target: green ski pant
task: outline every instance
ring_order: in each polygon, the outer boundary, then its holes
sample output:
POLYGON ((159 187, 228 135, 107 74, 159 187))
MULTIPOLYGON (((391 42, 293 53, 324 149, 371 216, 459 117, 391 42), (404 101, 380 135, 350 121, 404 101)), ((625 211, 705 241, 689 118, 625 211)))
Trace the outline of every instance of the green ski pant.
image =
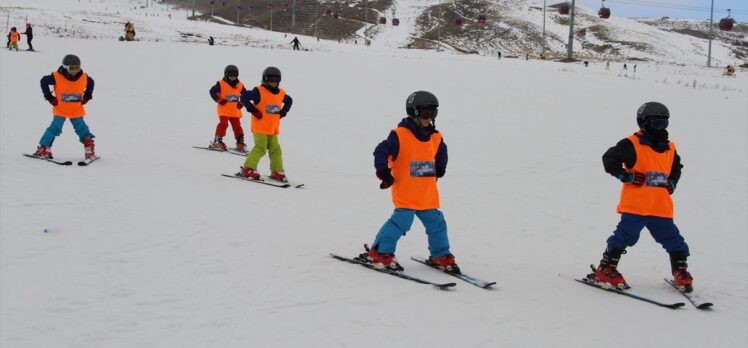
POLYGON ((254 142, 254 146, 250 151, 243 166, 257 170, 260 159, 269 151, 270 163, 270 167, 271 171, 283 171, 282 151, 278 139, 278 135, 270 135, 255 133, 253 133, 254 142))

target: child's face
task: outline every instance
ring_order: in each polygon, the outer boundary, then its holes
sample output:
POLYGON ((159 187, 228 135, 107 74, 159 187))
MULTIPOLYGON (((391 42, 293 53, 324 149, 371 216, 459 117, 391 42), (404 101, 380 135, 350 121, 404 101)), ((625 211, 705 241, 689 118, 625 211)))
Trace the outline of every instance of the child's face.
POLYGON ((424 128, 430 125, 432 119, 426 118, 427 119, 422 118, 418 118, 418 121, 421 127, 425 127, 424 128))

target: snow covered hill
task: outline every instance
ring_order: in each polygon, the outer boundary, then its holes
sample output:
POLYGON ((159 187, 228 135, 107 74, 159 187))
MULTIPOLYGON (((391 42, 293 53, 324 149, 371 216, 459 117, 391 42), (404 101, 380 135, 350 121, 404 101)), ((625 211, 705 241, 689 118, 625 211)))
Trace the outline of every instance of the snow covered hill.
MULTIPOLYGON (((748 236, 748 121, 748 79, 744 72, 726 79, 718 69, 640 62, 636 73, 594 62, 589 65, 519 60, 320 42, 311 53, 277 48, 286 41, 281 34, 250 30, 253 47, 185 43, 173 30, 249 39, 246 29, 156 17, 140 31, 144 37, 159 37, 159 41, 117 42, 109 24, 84 22, 69 11, 75 2, 49 1, 51 25, 65 25, 51 12, 69 15, 68 27, 108 41, 41 35, 35 39, 38 53, 0 51, 0 347, 18 347, 595 347, 616 345, 644 347, 743 347, 748 340, 748 236), (600 157, 606 149, 636 130, 635 113, 640 104, 654 99, 671 108, 671 134, 686 167, 675 195, 676 221, 691 248, 690 268, 698 291, 715 302, 714 311, 702 312, 688 306, 674 311, 579 285, 566 277, 584 276, 590 263, 597 263, 619 216, 614 212, 621 184, 603 172, 600 157), (439 186, 454 253, 463 270, 499 282, 491 292, 461 283, 447 293, 330 259, 329 252, 355 256, 393 212, 389 192, 378 189, 371 152, 403 116, 406 95, 421 88, 436 93, 441 103, 437 124, 449 146, 450 164, 439 186), (245 85, 257 84, 262 70, 271 64, 283 70, 282 85, 294 99, 294 107, 283 121, 281 139, 289 179, 306 184, 306 189, 278 189, 221 177, 242 165, 242 157, 192 149, 212 139, 217 119, 208 92, 227 64, 236 64, 245 85), (42 98, 38 79, 56 69, 66 53, 78 54, 97 85, 86 116, 102 159, 89 167, 64 167, 20 156, 33 150, 51 119, 50 107, 42 98)), ((639 244, 622 257, 620 269, 638 293, 668 302, 684 300, 663 281, 670 271, 667 255, 644 231, 639 244)), ((409 256, 427 254, 424 230, 417 221, 396 251, 409 274, 440 282, 454 279, 410 261, 409 256)), ((84 152, 69 123, 52 147, 57 160, 78 160, 84 152)), ((259 169, 267 172, 267 157, 259 169)))
MULTIPOLYGON (((322 1, 316 6, 314 2, 298 0, 297 30, 289 26, 290 12, 274 7, 274 22, 270 20, 268 7, 256 1, 246 2, 238 13, 241 25, 234 25, 233 5, 214 5, 216 17, 210 17, 210 6, 207 0, 197 1, 196 17, 192 17, 191 2, 167 2, 92 0, 45 0, 29 1, 9 0, 0 5, 0 16, 9 18, 9 25, 22 28, 27 19, 36 25, 37 35, 50 35, 58 37, 93 38, 112 40, 122 36, 124 23, 129 20, 135 24, 139 40, 206 43, 209 36, 214 36, 218 45, 245 46, 268 48, 290 48, 290 32, 299 32, 304 50, 338 50, 347 45, 363 44, 365 35, 373 48, 437 48, 452 52, 471 52, 494 57, 499 50, 506 55, 537 57, 543 51, 543 1, 511 0, 496 2, 482 0, 448 1, 437 4, 421 0, 371 1, 367 18, 363 16, 364 0, 342 3, 322 1), (486 23, 477 23, 477 16, 486 16, 486 23), (338 19, 326 14, 328 10, 341 15, 338 19), (395 17, 401 22, 397 27, 391 24, 395 17), (323 38, 333 39, 316 41, 315 32, 323 38), (369 24, 364 33, 364 17, 369 24), (386 24, 377 24, 382 17, 386 24)), ((615 61, 640 60, 693 65, 705 65, 707 55, 706 24, 702 21, 647 19, 635 20, 613 16, 606 20, 598 18, 594 10, 578 7, 576 16, 574 49, 577 58, 615 61)), ((718 33, 712 47, 713 65, 747 64, 748 30, 744 24, 738 24, 732 33, 718 33)), ((546 16, 546 45, 548 58, 565 58, 568 35, 569 17, 560 15, 552 3, 548 5, 546 16)), ((276 5, 289 9, 289 1, 276 5)))

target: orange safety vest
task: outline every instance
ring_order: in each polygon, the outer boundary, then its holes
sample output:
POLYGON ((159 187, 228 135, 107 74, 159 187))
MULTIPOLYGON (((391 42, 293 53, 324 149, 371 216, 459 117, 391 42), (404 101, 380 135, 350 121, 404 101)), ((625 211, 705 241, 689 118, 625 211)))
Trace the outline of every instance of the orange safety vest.
POLYGON ((20 35, 18 32, 10 32, 10 42, 14 43, 18 43, 20 35))
POLYGON ((241 118, 242 116, 242 111, 236 107, 237 103, 240 102, 240 95, 244 85, 239 81, 234 88, 225 81, 221 80, 217 82, 220 84, 220 91, 218 95, 219 100, 224 99, 228 102, 225 105, 217 104, 217 110, 218 116, 236 117, 241 118))
POLYGON ((435 159, 442 137, 438 132, 431 135, 430 141, 421 142, 409 129, 401 127, 394 129, 399 141, 399 152, 396 160, 392 161, 392 156, 388 159, 392 174, 395 180, 392 186, 392 198, 395 208, 402 208, 418 210, 436 209, 440 207, 435 164, 435 159))
POLYGON ((59 72, 52 72, 55 82, 54 93, 59 103, 52 109, 54 115, 69 118, 78 118, 85 115, 85 110, 82 104, 83 96, 86 89, 88 76, 84 71, 76 81, 71 81, 67 79, 59 72))
POLYGON ((280 115, 279 113, 283 105, 283 100, 285 96, 285 91, 279 88, 279 94, 273 94, 263 86, 259 85, 257 88, 260 94, 260 103, 254 106, 262 113, 262 119, 258 120, 255 116, 251 118, 251 132, 256 133, 270 135, 275 135, 279 134, 280 124, 280 115))
POLYGON ((627 183, 623 184, 620 201, 617 208, 618 213, 630 213, 645 216, 656 216, 666 218, 673 218, 674 214, 673 202, 668 191, 664 187, 667 183, 674 160, 676 150, 675 143, 669 141, 669 149, 660 154, 649 146, 641 144, 637 135, 633 135, 628 138, 634 146, 636 157, 636 162, 633 168, 625 168, 630 172, 646 174, 646 182, 641 186, 637 186, 627 183))

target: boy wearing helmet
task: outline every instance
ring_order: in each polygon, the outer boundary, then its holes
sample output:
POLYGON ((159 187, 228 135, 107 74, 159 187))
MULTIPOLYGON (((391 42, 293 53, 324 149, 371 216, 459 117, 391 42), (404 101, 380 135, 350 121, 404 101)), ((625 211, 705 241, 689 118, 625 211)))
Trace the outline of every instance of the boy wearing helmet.
POLYGON ((8 35, 8 47, 11 52, 14 48, 17 51, 19 51, 18 44, 20 36, 20 34, 17 30, 16 27, 12 27, 10 32, 8 35))
POLYGON ((261 176, 257 170, 258 163, 265 154, 269 152, 271 173, 270 178, 278 181, 287 182, 282 159, 282 152, 278 139, 280 127, 280 119, 284 118, 290 110, 293 100, 283 89, 278 87, 281 80, 281 71, 275 67, 268 67, 262 73, 262 84, 249 91, 241 92, 241 102, 252 115, 251 122, 251 128, 254 140, 254 146, 250 151, 239 174, 247 178, 259 180, 261 176))
POLYGON ((447 147, 443 141, 441 133, 434 128, 439 104, 437 98, 431 93, 424 91, 418 91, 411 94, 406 101, 406 111, 408 115, 390 133, 387 139, 379 144, 374 151, 374 163, 377 177, 381 180, 380 189, 392 188, 392 198, 395 208, 393 215, 380 229, 369 251, 358 256, 359 260, 392 270, 401 271, 402 267, 396 260, 394 254, 398 240, 410 230, 414 217, 418 217, 425 226, 429 246, 430 256, 427 261, 445 271, 459 274, 460 270, 451 254, 447 233, 447 226, 443 215, 439 210, 439 197, 437 185, 437 179, 444 176, 448 160, 447 147))
POLYGON ((607 241, 607 246, 602 259, 593 276, 600 283, 607 283, 620 288, 629 287, 617 269, 618 262, 626 247, 635 245, 642 229, 646 227, 654 238, 669 254, 674 282, 678 287, 687 292, 692 291, 692 278, 687 269, 687 258, 689 254, 689 248, 673 221, 673 203, 671 197, 681 176, 681 162, 674 143, 668 140, 669 111, 665 105, 657 102, 649 102, 642 105, 637 112, 637 122, 640 128, 638 132, 618 142, 616 146, 609 148, 602 158, 605 171, 620 180, 623 184, 620 200, 617 210, 621 215, 621 220, 613 234, 607 241))
POLYGON ((40 82, 44 97, 52 106, 53 119, 51 125, 47 128, 40 141, 37 150, 33 155, 43 158, 52 158, 51 147, 56 137, 60 135, 66 119, 70 120, 80 141, 84 146, 85 157, 88 161, 96 157, 94 149, 94 138, 83 118, 86 113, 84 105, 91 100, 94 87, 94 80, 81 70, 81 61, 76 55, 68 54, 62 59, 62 64, 57 71, 43 77, 40 82), (54 85, 54 94, 49 90, 49 85, 54 85))
POLYGON ((246 92, 244 85, 238 80, 238 68, 233 65, 227 65, 224 70, 224 76, 210 90, 210 96, 217 104, 217 112, 219 119, 219 123, 216 128, 214 141, 208 146, 212 149, 223 151, 227 150, 226 144, 222 141, 230 122, 236 141, 236 150, 242 152, 247 152, 247 147, 244 141, 244 133, 240 122, 242 115, 241 109, 244 107, 240 100, 241 94, 246 92))

